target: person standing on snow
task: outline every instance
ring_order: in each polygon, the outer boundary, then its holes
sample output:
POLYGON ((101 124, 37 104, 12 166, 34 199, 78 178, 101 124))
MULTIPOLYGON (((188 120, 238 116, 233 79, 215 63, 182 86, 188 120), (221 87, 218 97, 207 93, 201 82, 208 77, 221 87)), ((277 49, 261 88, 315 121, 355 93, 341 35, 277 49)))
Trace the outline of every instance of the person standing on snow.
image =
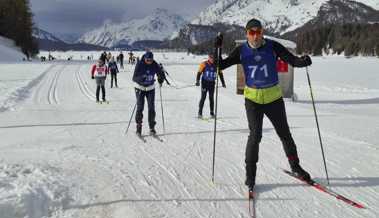
POLYGON ((111 74, 111 88, 113 88, 113 81, 115 81, 115 87, 118 88, 117 79, 117 73, 119 73, 118 66, 117 68, 117 63, 115 61, 113 56, 108 64, 108 67, 111 74))
POLYGON ((92 79, 95 79, 96 81, 97 88, 96 91, 96 103, 97 101, 99 104, 100 87, 102 91, 102 101, 105 102, 106 102, 105 93, 105 82, 108 72, 108 68, 105 64, 105 62, 101 59, 99 59, 97 64, 93 65, 91 73, 92 77, 92 79))
POLYGON ((155 127, 156 123, 155 118, 156 114, 155 109, 155 75, 157 75, 159 85, 161 86, 165 79, 165 76, 160 67, 158 63, 154 61, 152 52, 148 51, 143 56, 140 62, 138 62, 135 68, 133 79, 135 83, 136 102, 137 106, 136 114, 135 119, 137 125, 136 128, 136 132, 138 136, 141 136, 142 130, 143 111, 144 109, 145 98, 147 99, 148 109, 148 121, 151 135, 155 135, 156 133, 155 127))
MULTIPOLYGON (((208 56, 208 60, 201 63, 197 74, 195 86, 200 86, 200 77, 201 79, 201 98, 199 104, 198 117, 200 120, 203 116, 203 108, 207 93, 209 93, 209 97, 210 115, 213 119, 214 117, 214 98, 215 82, 217 74, 214 60, 214 56, 213 54, 209 54, 208 56)), ((226 88, 225 82, 224 79, 222 72, 220 72, 219 76, 223 87, 226 88)))
POLYGON ((100 59, 105 63, 106 63, 107 55, 105 51, 101 54, 100 59))
POLYGON ((122 50, 119 55, 120 67, 122 69, 124 69, 124 63, 123 65, 124 60, 124 56, 122 50))
MULTIPOLYGON (((303 169, 300 165, 296 145, 291 135, 287 120, 286 112, 278 77, 278 73, 276 69, 276 62, 278 58, 286 62, 295 67, 304 67, 309 66, 313 63, 308 55, 299 57, 295 56, 287 50, 284 46, 277 42, 263 37, 264 30, 260 21, 256 19, 251 19, 246 26, 246 35, 247 41, 234 49, 228 57, 224 60, 220 60, 220 68, 224 69, 236 64, 242 64, 245 76, 245 87, 244 92, 246 113, 249 126, 250 134, 248 138, 245 157, 246 169, 246 179, 245 183, 249 189, 249 194, 252 194, 255 182, 258 158, 259 146, 262 136, 262 127, 264 114, 266 115, 274 126, 276 132, 280 138, 290 166, 293 173, 307 181, 311 179, 310 174, 303 169)), ((221 41, 219 37, 215 45, 221 47, 221 41)))

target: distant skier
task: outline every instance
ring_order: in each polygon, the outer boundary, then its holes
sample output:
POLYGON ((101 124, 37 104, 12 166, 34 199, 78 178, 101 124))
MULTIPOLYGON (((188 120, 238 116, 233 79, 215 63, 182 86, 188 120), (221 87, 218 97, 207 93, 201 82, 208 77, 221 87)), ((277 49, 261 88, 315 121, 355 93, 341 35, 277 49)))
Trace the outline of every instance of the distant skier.
POLYGON ((129 56, 128 63, 130 64, 134 64, 135 60, 134 62, 134 55, 132 51, 131 50, 128 54, 129 56))
POLYGON ((111 76, 111 88, 113 88, 113 81, 115 81, 115 87, 118 88, 117 77, 117 75, 119 72, 117 65, 117 64, 114 59, 114 57, 112 57, 108 64, 108 66, 111 76))
POLYGON ((124 60, 124 56, 122 50, 119 55, 120 67, 122 69, 124 69, 124 63, 123 65, 124 60))
POLYGON ((105 94, 105 82, 108 72, 108 68, 105 64, 105 62, 101 59, 99 59, 97 64, 93 65, 91 73, 92 77, 92 79, 95 79, 96 81, 97 88, 96 91, 96 102, 100 103, 99 102, 100 88, 102 91, 102 101, 105 102, 106 102, 105 94))
POLYGON ((158 82, 161 86, 165 79, 165 74, 161 71, 161 67, 154 61, 152 52, 146 52, 140 62, 138 62, 135 68, 133 79, 135 83, 135 90, 137 103, 137 109, 135 119, 137 124, 136 129, 137 136, 141 136, 142 130, 143 111, 144 109, 145 98, 147 99, 148 109, 148 121, 151 135, 155 135, 156 133, 155 127, 156 123, 155 118, 156 114, 155 109, 155 76, 157 74, 158 82))
POLYGON ((108 54, 106 56, 106 62, 107 60, 106 64, 107 63, 111 60, 112 56, 112 55, 109 51, 108 54))
POLYGON ((107 55, 105 51, 101 54, 101 55, 99 59, 103 61, 103 63, 106 63, 107 55))
MULTIPOLYGON (((208 92, 209 94, 209 98, 210 114, 211 118, 214 118, 215 114, 214 113, 214 98, 215 82, 217 74, 216 70, 216 66, 214 61, 214 57, 213 53, 208 55, 208 60, 201 63, 198 70, 196 80, 196 86, 200 86, 200 78, 201 80, 201 98, 199 104, 198 117, 200 120, 203 116, 203 107, 208 92)), ((220 72, 219 76, 223 87, 226 88, 225 82, 224 79, 222 72, 220 72)))
MULTIPOLYGON (((310 175, 300 165, 296 145, 291 135, 287 120, 286 112, 281 90, 278 79, 278 73, 276 69, 276 62, 278 58, 290 64, 295 67, 305 67, 312 64, 311 58, 307 56, 298 57, 289 52, 284 46, 277 42, 263 37, 264 30, 260 21, 252 18, 246 25, 246 35, 247 41, 234 49, 228 57, 224 60, 220 60, 222 70, 236 64, 242 64, 245 76, 245 87, 244 92, 246 113, 250 131, 247 144, 245 161, 246 165, 246 179, 245 183, 249 189, 249 194, 252 194, 255 183, 259 146, 262 136, 263 118, 265 114, 269 118, 281 140, 292 171, 298 176, 305 180, 310 180, 310 175)), ((219 37, 216 42, 217 46, 221 46, 221 41, 219 37)))

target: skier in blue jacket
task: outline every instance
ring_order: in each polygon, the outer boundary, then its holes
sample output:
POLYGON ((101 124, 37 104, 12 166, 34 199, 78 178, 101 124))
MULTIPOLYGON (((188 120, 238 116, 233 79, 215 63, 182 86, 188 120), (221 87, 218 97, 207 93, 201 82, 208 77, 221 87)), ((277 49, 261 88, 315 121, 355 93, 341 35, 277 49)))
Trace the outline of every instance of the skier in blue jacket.
POLYGON ((135 118, 136 124, 137 122, 136 131, 137 135, 141 136, 142 130, 143 111, 144 109, 145 98, 146 96, 148 107, 148 121, 151 135, 156 135, 155 124, 156 126, 155 118, 156 114, 155 109, 155 74, 159 83, 160 87, 165 80, 165 75, 158 63, 154 61, 153 53, 148 50, 143 56, 140 61, 136 65, 133 77, 133 81, 135 82, 135 90, 137 103, 137 109, 135 118))

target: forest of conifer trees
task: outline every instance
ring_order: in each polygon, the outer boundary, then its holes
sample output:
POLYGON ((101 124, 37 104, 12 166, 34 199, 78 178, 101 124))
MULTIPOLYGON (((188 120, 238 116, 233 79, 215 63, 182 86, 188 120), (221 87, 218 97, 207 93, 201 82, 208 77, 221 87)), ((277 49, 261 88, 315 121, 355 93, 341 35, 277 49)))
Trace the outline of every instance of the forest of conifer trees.
POLYGON ((37 42, 33 39, 32 35, 33 25, 33 15, 30 8, 29 0, 0 0, 0 36, 2 36, 14 40, 17 46, 19 46, 24 54, 28 57, 32 57, 38 53, 38 46, 37 42))
POLYGON ((297 44, 297 53, 306 53, 315 55, 330 54, 328 53, 340 54, 344 52, 344 56, 354 56, 358 55, 369 56, 379 56, 379 24, 355 24, 333 25, 329 25, 296 33, 298 34, 293 39, 297 44))

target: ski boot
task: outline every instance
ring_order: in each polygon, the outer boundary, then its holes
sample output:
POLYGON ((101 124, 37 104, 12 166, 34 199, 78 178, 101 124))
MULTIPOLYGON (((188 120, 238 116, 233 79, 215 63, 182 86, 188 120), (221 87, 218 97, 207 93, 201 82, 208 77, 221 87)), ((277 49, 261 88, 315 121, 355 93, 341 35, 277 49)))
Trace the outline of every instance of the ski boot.
POLYGON ((142 125, 141 124, 137 124, 136 133, 140 138, 142 134, 142 125))
POLYGON ((295 164, 291 165, 291 169, 292 171, 295 175, 296 176, 303 180, 307 182, 310 182, 311 181, 311 177, 309 173, 307 172, 297 163, 298 164, 295 164))
POLYGON ((150 130, 150 135, 155 136, 156 136, 157 133, 155 129, 153 128, 151 129, 150 130))

